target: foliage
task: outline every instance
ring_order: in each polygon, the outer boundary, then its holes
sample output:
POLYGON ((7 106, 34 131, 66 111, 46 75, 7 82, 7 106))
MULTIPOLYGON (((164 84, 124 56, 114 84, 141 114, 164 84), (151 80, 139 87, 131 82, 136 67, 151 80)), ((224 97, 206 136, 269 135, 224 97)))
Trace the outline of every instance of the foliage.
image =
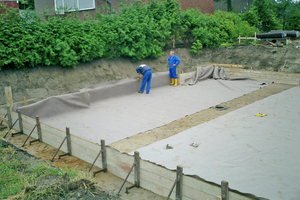
POLYGON ((234 13, 229 12, 216 12, 215 15, 204 15, 199 10, 193 9, 182 11, 180 4, 177 0, 150 0, 146 4, 137 0, 135 3, 125 3, 119 13, 105 15, 98 12, 95 16, 96 20, 88 16, 79 18, 78 11, 71 14, 50 16, 43 19, 29 12, 20 15, 15 12, 11 11, 0 14, 0 69, 11 68, 15 69, 38 66, 59 65, 65 67, 74 67, 80 62, 87 62, 104 57, 109 58, 125 57, 135 61, 145 58, 156 58, 162 55, 165 47, 171 39, 176 38, 176 41, 186 43, 192 46, 191 51, 197 54, 201 52, 202 47, 214 47, 227 42, 232 43, 240 34, 245 36, 252 35, 256 31, 255 27, 244 21, 244 18, 234 13))
POLYGON ((74 169, 70 169, 67 165, 65 171, 60 168, 56 168, 45 162, 41 160, 37 160, 36 162, 32 162, 32 160, 25 156, 19 151, 15 148, 10 146, 6 143, 0 141, 0 171, 1 175, 0 184, 0 199, 5 199, 8 197, 16 195, 21 197, 16 199, 41 199, 42 196, 51 196, 57 194, 62 194, 65 192, 60 188, 59 184, 54 184, 48 187, 44 186, 40 186, 38 183, 39 180, 48 180, 48 177, 57 177, 58 180, 65 180, 67 179, 70 184, 78 181, 83 179, 88 180, 90 177, 76 170, 76 166, 74 169), (22 193, 19 193, 24 190, 28 192, 22 193))
POLYGON ((261 26, 259 27, 258 28, 266 32, 272 30, 276 30, 281 29, 282 25, 281 25, 279 20, 276 16, 276 13, 271 9, 273 5, 272 2, 274 1, 264 0, 254 0, 252 5, 250 9, 252 10, 253 9, 257 13, 259 21, 261 22, 261 26))
POLYGON ((289 30, 291 30, 300 31, 300 2, 296 2, 298 3, 294 3, 292 7, 290 7, 288 13, 289 13, 287 17, 285 22, 285 26, 284 29, 289 30))
POLYGON ((195 42, 194 41, 192 48, 191 46, 190 52, 191 52, 198 55, 202 52, 201 50, 203 46, 201 42, 198 40, 195 42))
POLYGON ((243 13, 239 14, 242 19, 242 20, 246 21, 252 26, 257 27, 261 27, 261 21, 259 19, 258 14, 256 9, 252 9, 248 10, 243 13))
POLYGON ((34 0, 19 0, 19 7, 20 11, 21 9, 26 10, 24 9, 34 10, 35 6, 34 4, 34 0))
POLYGON ((228 12, 218 11, 213 15, 203 15, 199 10, 188 9, 182 16, 183 21, 187 28, 186 35, 186 40, 194 42, 191 48, 191 52, 198 54, 200 49, 203 47, 215 47, 225 43, 231 43, 237 41, 238 35, 245 36, 253 35, 255 31, 259 31, 255 27, 251 26, 238 15, 234 13, 228 12))

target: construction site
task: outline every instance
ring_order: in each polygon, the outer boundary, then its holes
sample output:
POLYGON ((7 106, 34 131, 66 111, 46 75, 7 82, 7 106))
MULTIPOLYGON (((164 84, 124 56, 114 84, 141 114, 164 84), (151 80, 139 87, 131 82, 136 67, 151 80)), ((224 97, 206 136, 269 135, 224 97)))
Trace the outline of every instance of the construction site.
POLYGON ((275 45, 274 41, 259 45, 237 45, 230 48, 204 49, 200 55, 192 55, 186 48, 178 48, 173 51, 182 61, 177 68, 178 86, 169 86, 170 80, 168 62, 169 51, 165 51, 164 56, 157 59, 145 59, 134 63, 125 58, 96 60, 88 63, 81 63, 74 69, 55 66, 22 70, 2 70, 0 74, 0 118, 2 139, 58 167, 66 165, 71 168, 82 165, 82 170, 94 174, 97 185, 110 189, 122 199, 139 200, 145 199, 224 200, 242 200, 251 199, 294 200, 299 199, 300 171, 299 148, 300 90, 300 40, 294 39, 275 45), (141 83, 135 70, 141 64, 147 64, 153 69, 150 94, 138 93, 141 83))

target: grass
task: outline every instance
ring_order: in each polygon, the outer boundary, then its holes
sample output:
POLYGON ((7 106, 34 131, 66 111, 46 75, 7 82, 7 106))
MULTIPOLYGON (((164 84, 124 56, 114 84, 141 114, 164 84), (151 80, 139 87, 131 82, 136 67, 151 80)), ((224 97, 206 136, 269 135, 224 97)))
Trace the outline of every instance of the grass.
POLYGON ((19 199, 35 199, 42 196, 45 197, 55 195, 63 195, 65 190, 62 188, 61 184, 55 184, 56 178, 60 183, 63 178, 65 183, 68 184, 80 179, 84 176, 74 169, 71 169, 66 166, 66 170, 65 171, 60 168, 53 167, 48 163, 42 161, 38 162, 32 162, 32 160, 24 156, 21 152, 10 146, 4 146, 2 141, 0 141, 0 172, 1 176, 0 181, 0 199, 5 199, 14 196, 19 199), (54 183, 53 185, 41 186, 41 187, 36 184, 36 182, 44 179, 51 179, 50 183, 54 183))
POLYGON ((15 149, 11 147, 6 148, 2 147, 2 143, 1 141, 0 148, 0 173, 2 177, 0 180, 0 199, 3 199, 9 196, 17 194, 19 192, 24 189, 24 182, 26 182, 26 179, 24 175, 19 169, 22 168, 22 163, 15 157, 16 153, 15 149))

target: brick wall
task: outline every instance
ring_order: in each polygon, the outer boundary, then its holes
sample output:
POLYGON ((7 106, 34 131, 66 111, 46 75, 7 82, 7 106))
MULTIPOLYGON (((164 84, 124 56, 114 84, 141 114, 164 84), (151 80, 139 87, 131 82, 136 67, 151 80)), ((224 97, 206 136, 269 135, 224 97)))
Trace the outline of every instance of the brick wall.
POLYGON ((214 12, 214 0, 180 0, 181 2, 182 11, 183 10, 187 10, 188 8, 192 8, 196 9, 196 8, 200 9, 202 13, 208 13, 213 14, 214 12))
MULTIPOLYGON (((0 0, 0 3, 4 4, 5 6, 6 4, 6 9, 17 9, 17 13, 19 13, 19 6, 17 2, 18 1, 10 1, 12 0, 8 1, 2 1, 0 0)), ((6 11, 2 11, 1 13, 0 11, 0 14, 5 12, 6 11)))
MULTIPOLYGON (((186 10, 189 8, 196 8, 200 9, 202 13, 208 13, 213 14, 214 12, 214 0, 177 0, 181 2, 182 10, 186 10)), ((95 0, 95 5, 96 9, 87 10, 81 11, 79 11, 79 14, 80 18, 83 18, 84 14, 88 14, 94 17, 98 10, 99 12, 106 14, 110 9, 110 5, 107 1, 108 0, 95 0)), ((35 8, 38 14, 39 13, 43 13, 43 12, 46 8, 48 12, 48 15, 53 15, 54 13, 54 0, 44 0, 42 1, 35 1, 35 8)), ((124 2, 124 0, 109 0, 110 4, 111 3, 111 7, 113 11, 119 11, 121 2, 124 2)), ((128 4, 131 1, 127 1, 128 4)), ((71 14, 72 12, 68 13, 71 14)))

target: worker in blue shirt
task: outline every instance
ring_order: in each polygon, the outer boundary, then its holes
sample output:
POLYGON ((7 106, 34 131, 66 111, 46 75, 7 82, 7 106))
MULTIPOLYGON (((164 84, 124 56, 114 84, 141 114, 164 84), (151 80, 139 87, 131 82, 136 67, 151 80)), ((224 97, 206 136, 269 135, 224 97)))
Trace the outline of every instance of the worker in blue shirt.
POLYGON ((174 51, 170 51, 170 55, 168 59, 169 66, 169 70, 171 81, 170 85, 177 86, 177 81, 176 68, 179 64, 180 63, 180 59, 175 55, 174 56, 174 51))
POLYGON ((139 91, 137 92, 139 93, 143 93, 146 85, 147 84, 146 90, 146 94, 149 94, 151 86, 152 72, 151 68, 148 66, 144 64, 140 65, 140 66, 136 68, 137 73, 139 74, 139 78, 136 79, 138 80, 142 80, 141 87, 139 91))

